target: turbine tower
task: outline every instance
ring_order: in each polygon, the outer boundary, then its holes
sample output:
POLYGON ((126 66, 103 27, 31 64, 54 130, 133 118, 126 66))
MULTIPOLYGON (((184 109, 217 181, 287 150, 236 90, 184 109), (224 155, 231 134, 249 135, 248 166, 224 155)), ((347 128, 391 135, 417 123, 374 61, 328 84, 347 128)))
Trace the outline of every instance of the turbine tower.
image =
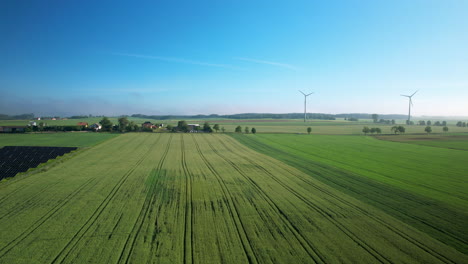
POLYGON ((411 106, 413 105, 412 101, 412 97, 418 92, 418 90, 416 91, 411 95, 402 95, 400 96, 408 97, 409 99, 409 105, 408 120, 408 124, 410 123, 411 111, 411 106))
POLYGON ((309 95, 313 94, 313 92, 308 94, 306 94, 303 92, 299 90, 299 92, 303 94, 304 96, 304 122, 306 122, 306 100, 309 95))

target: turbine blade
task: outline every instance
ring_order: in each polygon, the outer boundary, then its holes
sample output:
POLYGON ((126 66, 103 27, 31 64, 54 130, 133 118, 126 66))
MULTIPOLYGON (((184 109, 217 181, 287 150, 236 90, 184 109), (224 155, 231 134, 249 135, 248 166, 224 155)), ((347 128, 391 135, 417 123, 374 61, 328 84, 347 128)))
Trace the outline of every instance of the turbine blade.
POLYGON ((415 95, 419 90, 418 90, 414 92, 411 96, 411 97, 415 95))
POLYGON ((307 96, 308 96, 312 94, 313 94, 313 92, 306 95, 307 96))
POLYGON ((303 94, 305 97, 306 95, 306 94, 299 90, 299 92, 303 94))
POLYGON ((400 95, 405 97, 409 97, 411 96, 405 95, 400 95))

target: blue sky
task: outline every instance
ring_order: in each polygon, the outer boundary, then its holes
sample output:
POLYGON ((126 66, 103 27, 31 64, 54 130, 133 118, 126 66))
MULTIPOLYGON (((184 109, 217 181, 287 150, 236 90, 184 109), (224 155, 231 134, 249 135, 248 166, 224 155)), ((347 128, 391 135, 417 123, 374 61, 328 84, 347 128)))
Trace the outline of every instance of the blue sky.
POLYGON ((407 112, 407 100, 399 95, 419 91, 414 98, 413 115, 435 115, 468 116, 468 1, 461 0, 349 1, 137 1, 51 1, 0 1, 0 113, 13 114, 33 112, 38 115, 102 114, 107 115, 134 114, 225 114, 255 112, 286 113, 303 111, 303 96, 297 91, 314 92, 308 101, 308 112, 333 113, 364 112, 386 114, 407 112))

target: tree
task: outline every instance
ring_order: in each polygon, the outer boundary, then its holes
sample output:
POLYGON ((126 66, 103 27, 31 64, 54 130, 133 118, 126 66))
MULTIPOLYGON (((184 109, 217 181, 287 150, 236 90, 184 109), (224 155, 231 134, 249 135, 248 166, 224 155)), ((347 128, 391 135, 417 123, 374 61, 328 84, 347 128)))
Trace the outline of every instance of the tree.
POLYGON ((375 132, 378 134, 381 134, 382 130, 381 132, 381 128, 375 128, 375 132))
POLYGON ((254 128, 252 128, 251 131, 252 134, 255 134, 256 133, 256 129, 254 128))
POLYGON ((211 133, 212 132, 212 128, 210 126, 208 122, 205 122, 203 126, 203 131, 207 133, 211 133))
POLYGON ((122 132, 124 131, 129 123, 128 119, 126 118, 128 117, 122 117, 118 119, 119 126, 119 130, 122 132))
POLYGON ((362 130, 362 132, 366 135, 368 135, 366 134, 370 132, 370 131, 369 127, 365 126, 364 126, 362 130))
POLYGON ((402 126, 394 126, 391 128, 391 132, 392 130, 395 134, 400 133, 405 133, 405 128, 402 126))
POLYGON ((432 122, 430 120, 426 122, 427 126, 431 126, 432 122))
POLYGON ((424 126, 426 125, 426 122, 424 120, 420 120, 419 123, 419 125, 424 126))
POLYGON ((391 122, 392 125, 396 125, 394 124, 396 123, 394 119, 392 119, 391 122))
POLYGON ((309 128, 308 126, 307 131, 309 135, 312 131, 312 128, 310 127, 309 128))
POLYGON ((442 124, 442 126, 447 126, 447 121, 443 121, 442 124))
POLYGON ((169 124, 166 126, 166 128, 169 132, 170 131, 173 129, 173 126, 169 124))
POLYGON ((236 127, 235 130, 236 133, 241 133, 242 132, 242 128, 240 125, 236 127))
POLYGON ((447 126, 444 126, 443 129, 444 132, 448 132, 448 130, 449 130, 447 126))
POLYGON ((102 126, 102 127, 101 131, 105 131, 110 132, 112 131, 113 124, 107 117, 103 117, 103 119, 99 122, 102 126))
POLYGON ((428 132, 428 134, 432 132, 432 130, 430 126, 426 126, 424 130, 427 134, 428 132))
POLYGON ((436 126, 441 126, 441 122, 439 121, 437 121, 433 124, 436 126))
POLYGON ((372 118, 374 123, 377 123, 378 118, 378 114, 372 114, 372 118))
POLYGON ((184 120, 180 120, 182 121, 178 121, 177 129, 180 131, 184 132, 188 132, 188 126, 186 121, 184 120))
POLYGON ((126 125, 125 130, 128 132, 134 131, 135 126, 136 124, 132 121, 126 125))
POLYGON ((401 126, 398 126, 398 129, 400 133, 405 133, 405 127, 401 126))
POLYGON ((225 132, 225 128, 223 127, 222 126, 221 131, 224 133, 225 132))
POLYGON ((220 128, 219 129, 219 124, 215 124, 213 127, 213 129, 217 132, 218 132, 220 128))
POLYGON ((245 134, 248 134, 249 132, 249 127, 246 126, 244 132, 245 130, 245 134))
POLYGON ((460 121, 458 121, 456 125, 458 127, 462 127, 462 122, 460 121))

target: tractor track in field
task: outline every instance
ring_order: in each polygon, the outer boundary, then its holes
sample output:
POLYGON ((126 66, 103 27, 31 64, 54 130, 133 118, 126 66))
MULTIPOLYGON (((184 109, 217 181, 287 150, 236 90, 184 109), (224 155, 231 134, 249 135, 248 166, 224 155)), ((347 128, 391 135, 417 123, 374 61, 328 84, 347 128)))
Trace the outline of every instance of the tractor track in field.
MULTIPOLYGON (((35 196, 31 196, 31 197, 25 200, 23 200, 18 204, 14 206, 12 210, 11 210, 7 213, 1 216, 0 215, 0 220, 9 216, 14 216, 21 212, 22 211, 30 207, 32 207, 39 202, 36 198, 35 196), (33 201, 33 204, 28 202, 33 201)), ((42 193, 58 184, 58 182, 54 183, 46 186, 38 191, 38 193, 42 193)), ((1 201, 0 204, 2 204, 1 201)))
MULTIPOLYGON (((317 190, 330 196, 359 212, 372 219, 385 227, 417 247, 434 257, 445 263, 456 263, 437 252, 429 248, 419 241, 414 239, 408 235, 403 231, 399 230, 398 228, 394 227, 375 216, 364 209, 352 203, 337 195, 332 193, 317 185, 303 178, 296 175, 301 181, 317 190)), ((260 169, 264 171, 274 178, 275 180, 283 186, 286 187, 285 184, 280 183, 278 179, 270 172, 266 169, 262 167, 246 157, 243 158, 248 161, 255 164, 260 169)), ((305 202, 309 205, 309 203, 305 197, 303 197, 305 202)), ((322 212, 326 215, 329 215, 324 211, 322 212)), ((224 145, 224 141, 220 143, 224 145)), ((298 195, 298 198, 302 199, 298 195)))
MULTIPOLYGON (((264 190, 238 166, 228 158, 223 155, 216 150, 208 140, 207 143, 215 154, 221 158, 238 172, 244 178, 252 185, 269 205, 272 210, 276 212, 280 216, 282 221, 292 234, 304 250, 315 263, 326 263, 325 259, 321 255, 310 242, 302 236, 299 230, 291 221, 288 217, 278 206, 264 190)), ((226 146, 224 142, 220 141, 226 150, 232 151, 226 146)))
MULTIPOLYGON (((398 207, 385 203, 378 199, 371 200, 385 208, 387 208, 383 211, 416 228, 421 231, 421 227, 415 226, 407 221, 410 219, 429 229, 438 233, 445 237, 451 238, 459 243, 453 245, 466 245, 467 241, 459 236, 453 231, 441 228, 441 226, 434 225, 427 221, 425 218, 410 214, 398 207), (387 212, 390 208, 391 212, 387 212), (407 219, 401 219, 406 217, 407 219)), ((315 178, 314 175, 318 175, 334 184, 355 194, 358 194, 355 189, 349 189, 349 186, 342 183, 343 182, 338 181, 331 177, 324 176, 322 172, 313 171, 302 163, 295 160, 287 159, 288 164, 298 169, 315 178)), ((264 151, 268 151, 277 152, 287 156, 291 156, 290 154, 282 150, 271 147, 249 138, 248 141, 264 151)), ((352 177, 353 181, 350 183, 366 189, 370 183, 362 180, 356 177, 352 177)), ((334 173, 339 173, 335 168, 331 168, 326 165, 322 165, 314 162, 314 165, 321 169, 330 170, 334 173)), ((405 200, 400 202, 414 201, 419 206, 423 205, 414 199, 404 198, 405 200)), ((378 192, 382 190, 382 188, 374 183, 371 182, 374 189, 378 192)), ((432 236, 441 242, 448 243, 440 237, 436 237, 432 236)), ((311 183, 301 177, 302 181, 310 185, 311 183)), ((323 183, 332 187, 329 183, 319 179, 323 183)), ((428 232, 423 229, 422 232, 428 232)), ((362 201, 362 200, 353 196, 357 199, 362 201)), ((437 214, 436 216, 443 217, 437 214)), ((452 223, 451 221, 446 224, 452 223)), ((450 213, 454 213, 451 210, 450 213)), ((384 190, 383 190, 385 192, 389 192, 384 190)), ((368 202, 363 201, 364 203, 368 202)))
POLYGON ((181 151, 182 155, 181 159, 182 165, 186 180, 186 184, 185 188, 186 194, 185 219, 184 238, 184 263, 193 263, 193 255, 194 257, 193 248, 193 240, 194 242, 193 233, 193 216, 194 218, 193 207, 192 184, 193 176, 191 172, 190 172, 186 163, 185 148, 184 139, 184 135, 181 135, 181 151))
POLYGON ((259 263, 256 255, 252 248, 251 243, 245 230, 244 224, 243 224, 239 214, 238 209, 233 200, 232 195, 229 190, 222 178, 213 166, 208 160, 205 156, 201 150, 199 145, 194 135, 192 135, 193 140, 195 144, 197 151, 207 167, 216 178, 227 201, 227 208, 235 224, 237 233, 242 245, 245 255, 247 259, 249 264, 255 263, 259 263))
MULTIPOLYGON (((371 173, 377 174, 383 177, 407 184, 411 186, 412 185, 421 187, 434 191, 448 195, 450 195, 458 198, 464 201, 468 201, 468 198, 462 195, 457 194, 437 189, 427 185, 421 183, 417 184, 414 182, 407 180, 399 178, 392 177, 391 175, 387 175, 381 174, 381 172, 376 170, 367 168, 367 169, 351 164, 337 160, 333 160, 333 162, 346 166, 349 166, 358 169, 364 170, 371 173)), ((301 149, 296 148, 289 145, 285 147, 287 147, 293 150, 307 155, 311 155, 315 157, 321 158, 321 157, 312 153, 307 152, 301 149)), ((274 143, 277 143, 282 146, 286 146, 285 145, 277 142, 272 141, 271 139, 266 139, 274 143)), ((414 168, 406 166, 404 168, 408 169, 411 168, 414 170, 414 168)), ((372 159, 373 161, 377 161, 379 160, 372 159)))
MULTIPOLYGON (((137 239, 143 226, 148 214, 151 210, 151 206, 154 202, 155 196, 153 193, 155 187, 159 179, 159 175, 162 170, 162 167, 165 161, 170 148, 170 146, 172 139, 172 134, 171 134, 168 141, 165 149, 157 166, 155 171, 157 172, 156 181, 149 186, 148 192, 140 210, 140 212, 127 238, 121 251, 119 256, 118 263, 129 263, 131 255, 135 246, 137 239)), ((153 255, 154 249, 153 243, 152 242, 149 254, 150 256, 153 255)))
POLYGON ((83 189, 98 178, 92 178, 84 183, 74 191, 61 200, 61 202, 56 205, 52 208, 44 215, 33 223, 30 227, 25 230, 18 236, 5 246, 0 249, 0 258, 7 254, 10 251, 17 245, 25 239, 32 233, 44 224, 48 220, 58 212, 62 208, 72 200, 72 198, 82 191, 83 189))
POLYGON ((419 241, 414 239, 403 231, 399 230, 398 228, 391 225, 377 217, 375 215, 337 195, 330 192, 296 175, 298 179, 320 192, 325 193, 331 197, 350 207, 369 218, 377 222, 402 238, 434 257, 445 263, 456 263, 451 260, 429 248, 419 241))
MULTIPOLYGON (((344 225, 335 219, 328 213, 323 209, 311 202, 305 197, 283 182, 279 179, 273 174, 269 171, 251 159, 243 155, 237 155, 253 165, 259 170, 264 172, 268 175, 276 182, 295 196, 302 201, 312 209, 317 212, 321 215, 327 220, 340 230, 353 241, 362 248, 366 251, 378 261, 381 263, 393 263, 393 262, 381 254, 367 243, 361 239, 344 225)), ((238 153, 233 151, 222 141, 220 141, 225 148, 233 153, 238 153)))
MULTIPOLYGON (((96 209, 88 219, 78 230, 51 262, 52 263, 63 263, 80 241, 90 229, 118 192, 124 184, 129 177, 135 170, 144 160, 146 158, 146 154, 150 152, 152 148, 149 148, 141 158, 123 175, 96 209)), ((141 146, 144 142, 143 140, 139 146, 141 146)))

